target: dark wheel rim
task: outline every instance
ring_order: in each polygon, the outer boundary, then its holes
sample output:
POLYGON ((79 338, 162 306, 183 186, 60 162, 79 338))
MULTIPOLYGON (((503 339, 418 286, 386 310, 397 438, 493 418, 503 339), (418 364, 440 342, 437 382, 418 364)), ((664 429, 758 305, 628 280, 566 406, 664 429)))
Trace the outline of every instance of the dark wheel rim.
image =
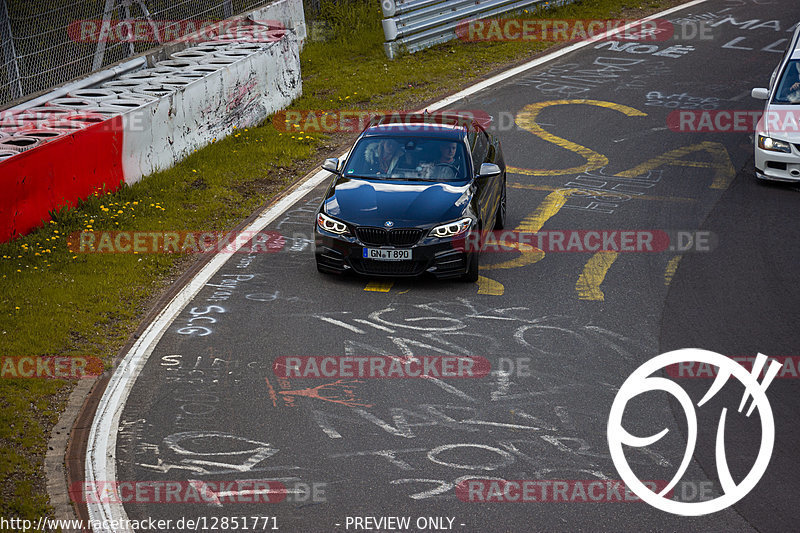
POLYGON ((503 224, 505 223, 506 215, 506 186, 504 182, 503 192, 502 193, 500 207, 500 213, 501 219, 500 219, 503 224))

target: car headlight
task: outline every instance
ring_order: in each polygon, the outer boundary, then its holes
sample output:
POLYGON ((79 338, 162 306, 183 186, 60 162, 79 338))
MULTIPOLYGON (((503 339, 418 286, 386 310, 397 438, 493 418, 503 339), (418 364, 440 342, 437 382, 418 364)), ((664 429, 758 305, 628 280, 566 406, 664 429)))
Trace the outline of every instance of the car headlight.
POLYGON ((320 212, 317 217, 317 224, 320 229, 333 233, 341 235, 348 233, 348 229, 347 225, 320 212))
POLYGON ((470 227, 472 223, 472 219, 468 218, 463 218, 463 219, 453 222, 435 227, 430 231, 430 236, 441 238, 457 236, 467 231, 470 227))
POLYGON ((791 148, 789 143, 769 137, 760 135, 758 137, 758 146, 763 149, 770 151, 787 153, 791 153, 791 148))

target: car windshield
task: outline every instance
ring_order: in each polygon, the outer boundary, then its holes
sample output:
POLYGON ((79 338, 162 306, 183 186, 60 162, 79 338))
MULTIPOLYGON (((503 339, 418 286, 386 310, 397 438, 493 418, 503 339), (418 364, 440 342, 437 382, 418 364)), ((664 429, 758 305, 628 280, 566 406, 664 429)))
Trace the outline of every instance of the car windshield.
POLYGON ((344 176, 357 176, 371 179, 394 180, 459 181, 467 179, 467 167, 463 143, 443 139, 394 136, 390 137, 368 137, 361 140, 355 147, 343 172, 344 176))
POLYGON ((790 104, 796 104, 800 103, 800 59, 794 59, 789 61, 785 69, 777 90, 773 99, 773 103, 790 104))

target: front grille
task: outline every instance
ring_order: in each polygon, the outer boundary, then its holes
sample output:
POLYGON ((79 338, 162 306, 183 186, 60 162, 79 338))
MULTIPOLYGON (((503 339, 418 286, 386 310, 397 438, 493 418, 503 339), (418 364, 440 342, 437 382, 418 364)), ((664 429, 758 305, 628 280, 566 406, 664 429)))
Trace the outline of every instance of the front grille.
POLYGON ((407 229, 397 229, 387 230, 382 228, 372 227, 360 227, 356 229, 356 234, 358 238, 362 243, 373 246, 379 246, 388 245, 404 247, 416 245, 422 235, 423 230, 411 228, 407 229))
POLYGON ((382 261, 367 259, 352 260, 354 268, 361 273, 368 274, 391 275, 413 275, 420 274, 424 267, 424 263, 420 261, 382 261))
POLYGON ((387 242, 387 231, 381 228, 365 227, 356 228, 356 233, 359 240, 365 244, 369 245, 378 246, 385 245, 387 242))
POLYGON ((416 229, 395 229, 389 231, 389 244, 396 246, 412 246, 418 242, 422 234, 422 230, 416 229))

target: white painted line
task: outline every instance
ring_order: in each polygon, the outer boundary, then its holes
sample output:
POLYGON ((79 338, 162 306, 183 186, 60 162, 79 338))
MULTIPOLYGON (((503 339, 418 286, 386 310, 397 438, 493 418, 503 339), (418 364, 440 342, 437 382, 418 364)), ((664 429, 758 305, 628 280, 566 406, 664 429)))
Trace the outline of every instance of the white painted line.
POLYGON ((322 315, 313 315, 314 317, 331 324, 339 326, 359 334, 365 334, 365 331, 361 329, 341 321, 322 315))
MULTIPOLYGON (((210 279, 234 254, 224 253, 217 255, 192 278, 156 317, 122 360, 112 376, 99 404, 91 426, 87 448, 85 472, 87 487, 92 483, 116 480, 116 439, 120 417, 132 387, 158 341, 176 317, 210 279)), ((561 49, 504 72, 439 101, 425 108, 429 111, 439 110, 462 99, 526 71, 592 44, 597 41, 583 41, 561 49)), ((269 208, 242 231, 257 232, 261 231, 328 177, 330 173, 320 170, 291 193, 269 208)), ((90 519, 110 524, 113 519, 127 524, 128 518, 122 504, 101 502, 87 504, 90 519)), ((635 24, 665 16, 677 11, 703 3, 708 0, 696 0, 668 9, 631 23, 635 24)), ((244 244, 236 242, 234 252, 244 244)), ((111 532, 108 528, 95 531, 111 532)))
POLYGON ((396 333, 396 331, 387 327, 377 324, 368 321, 363 319, 354 319, 354 322, 362 323, 363 324, 368 325, 379 330, 384 331, 390 333, 396 333))
MULTIPOLYGON (((210 280, 213 275, 232 257, 233 253, 222 253, 214 256, 167 305, 150 324, 118 366, 111 378, 98 406, 91 428, 87 445, 86 468, 86 482, 91 483, 116 480, 116 437, 120 417, 131 388, 160 338, 169 326, 182 310, 210 280)), ((311 191, 330 174, 325 171, 320 171, 257 218, 242 231, 258 233, 311 191)), ((128 519, 121 503, 87 503, 90 519, 108 523, 112 520, 128 519)), ((245 243, 237 241, 232 243, 235 252, 245 243)))

